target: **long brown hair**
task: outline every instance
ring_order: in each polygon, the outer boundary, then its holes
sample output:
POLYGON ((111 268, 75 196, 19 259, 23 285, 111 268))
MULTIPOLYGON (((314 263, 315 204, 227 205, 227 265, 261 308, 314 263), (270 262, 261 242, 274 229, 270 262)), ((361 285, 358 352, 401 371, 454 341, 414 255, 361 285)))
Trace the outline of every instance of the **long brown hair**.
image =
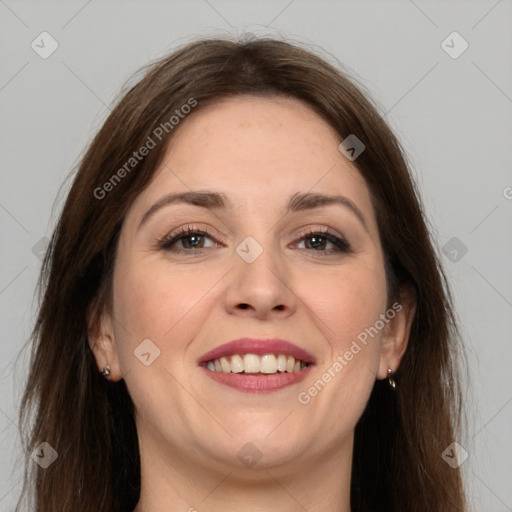
POLYGON ((376 382, 365 411, 356 427, 351 484, 351 503, 353 512, 466 511, 466 502, 460 468, 452 469, 440 455, 457 438, 462 420, 460 377, 461 348, 447 283, 431 240, 402 148, 366 93, 334 65, 298 45, 274 39, 225 39, 202 39, 186 45, 148 67, 142 79, 125 92, 90 145, 79 166, 43 263, 39 284, 42 300, 32 338, 30 369, 18 416, 26 461, 21 501, 29 490, 33 510, 44 512, 131 511, 138 502, 140 490, 140 462, 133 404, 123 380, 107 383, 98 371, 88 340, 88 315, 92 309, 108 307, 111 295, 111 279, 119 231, 129 206, 149 182, 160 163, 168 142, 180 125, 170 118, 185 105, 194 105, 191 113, 218 99, 236 95, 284 95, 300 99, 321 115, 338 133, 341 141, 353 133, 367 146, 355 163, 368 185, 376 213, 387 266, 390 300, 406 282, 416 290, 417 307, 406 352, 396 373, 397 391, 392 393, 386 381, 376 382), (58 452, 58 459, 45 470, 34 463, 29 455, 44 441, 58 452), (156 145, 135 161, 129 161, 135 151, 148 144, 150 137, 156 145), (27 425, 30 412, 34 412, 33 425, 27 425))

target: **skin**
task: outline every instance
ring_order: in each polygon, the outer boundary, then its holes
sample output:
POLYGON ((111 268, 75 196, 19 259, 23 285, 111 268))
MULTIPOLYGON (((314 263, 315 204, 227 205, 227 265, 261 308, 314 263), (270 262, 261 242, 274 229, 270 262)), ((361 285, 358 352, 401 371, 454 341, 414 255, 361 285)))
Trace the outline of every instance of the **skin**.
POLYGON ((141 456, 141 496, 135 512, 263 510, 270 511, 350 511, 350 480, 354 430, 377 379, 387 378, 387 368, 396 370, 405 351, 415 307, 413 298, 403 290, 399 299, 402 308, 327 385, 305 405, 298 401, 298 393, 307 391, 367 327, 373 326, 389 307, 381 243, 368 188, 354 164, 337 149, 341 139, 331 127, 311 109, 296 99, 244 97, 223 100, 197 111, 180 124, 150 185, 137 197, 123 222, 113 280, 113 304, 111 314, 105 309, 90 341, 100 370, 110 364, 111 380, 124 378, 136 408, 136 420, 141 456), (303 382, 269 394, 244 393, 212 381, 198 365, 199 357, 221 344, 242 337, 280 337, 303 347, 315 356, 318 362, 303 382), (165 194, 205 189, 224 193, 233 205, 225 209, 209 209, 182 203, 170 204, 156 211, 139 227, 143 215, 165 194), (366 227, 350 209, 339 204, 285 214, 285 207, 291 195, 304 192, 344 195, 364 216, 366 227), (210 232, 212 237, 199 238, 200 250, 190 246, 191 237, 174 245, 181 253, 161 249, 158 240, 188 224, 210 232), (346 238, 354 252, 339 251, 331 242, 316 247, 303 231, 324 229, 346 238), (252 236, 264 250, 252 264, 244 261, 234 249, 248 236, 252 236), (135 348, 147 338, 159 348, 161 354, 147 367, 134 354, 135 348), (236 455, 246 443, 254 444, 262 458, 250 469, 236 455))

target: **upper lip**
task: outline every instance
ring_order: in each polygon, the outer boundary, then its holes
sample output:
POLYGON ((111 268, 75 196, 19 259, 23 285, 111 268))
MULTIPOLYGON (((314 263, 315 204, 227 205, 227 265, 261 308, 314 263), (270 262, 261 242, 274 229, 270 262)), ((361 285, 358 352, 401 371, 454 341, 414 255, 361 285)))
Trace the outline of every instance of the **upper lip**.
POLYGON ((290 355, 299 360, 313 365, 316 361, 314 356, 304 349, 299 347, 291 342, 282 339, 274 338, 270 339, 252 338, 241 338, 221 345, 206 353, 200 358, 199 363, 200 364, 225 356, 229 356, 235 354, 254 354, 258 355, 271 354, 281 354, 290 355))

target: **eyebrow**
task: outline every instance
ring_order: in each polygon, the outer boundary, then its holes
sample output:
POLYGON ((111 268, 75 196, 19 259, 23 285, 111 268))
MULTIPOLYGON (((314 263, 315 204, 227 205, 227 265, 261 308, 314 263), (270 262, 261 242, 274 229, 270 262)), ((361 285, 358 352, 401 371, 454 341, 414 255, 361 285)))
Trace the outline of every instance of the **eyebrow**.
MULTIPOLYGON (((163 207, 177 203, 188 204, 212 210, 227 209, 232 208, 232 204, 226 195, 222 193, 205 190, 206 191, 195 191, 179 193, 174 193, 164 196, 157 201, 146 211, 141 220, 137 229, 141 228, 143 224, 147 222, 150 217, 163 207)), ((295 193, 290 199, 286 209, 286 213, 302 211, 313 209, 335 204, 343 206, 352 212, 359 220, 368 232, 368 227, 364 216, 360 210, 351 200, 344 196, 340 195, 328 195, 317 193, 295 193)))
POLYGON ((225 194, 216 192, 206 191, 190 191, 192 192, 175 193, 164 196, 157 201, 146 211, 141 220, 137 229, 140 229, 142 226, 154 213, 162 208, 171 204, 180 203, 188 204, 214 210, 223 209, 227 207, 231 207, 231 203, 225 194))
POLYGON ((359 220, 367 231, 369 230, 364 216, 360 210, 351 200, 344 196, 340 195, 328 195, 316 193, 297 193, 292 196, 287 207, 287 211, 302 211, 335 204, 343 206, 352 212, 359 220))

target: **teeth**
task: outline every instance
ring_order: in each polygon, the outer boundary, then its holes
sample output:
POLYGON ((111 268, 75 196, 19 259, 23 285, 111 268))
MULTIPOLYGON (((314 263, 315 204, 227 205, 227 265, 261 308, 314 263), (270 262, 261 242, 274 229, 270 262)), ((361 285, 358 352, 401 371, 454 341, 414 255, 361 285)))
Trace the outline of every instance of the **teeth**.
POLYGON ((221 357, 220 360, 221 365, 223 373, 229 373, 231 370, 231 365, 227 358, 225 357, 221 357))
POLYGON ((273 374, 277 372, 277 361, 275 355, 271 354, 267 355, 263 355, 261 358, 260 365, 260 369, 261 373, 269 374, 273 374))
POLYGON ((244 369, 245 373, 259 373, 260 371, 260 359, 257 355, 251 354, 245 354, 243 359, 244 365, 244 369))
POLYGON ((275 355, 273 354, 267 354, 260 356, 253 354, 235 354, 230 357, 222 356, 224 357, 207 362, 206 366, 208 370, 217 372, 228 373, 240 373, 244 372, 248 374, 275 374, 279 372, 284 372, 293 373, 298 372, 306 368, 308 364, 300 360, 296 360, 293 356, 282 354, 275 355))
MULTIPOLYGON (((232 356, 231 357, 231 372, 236 373, 240 373, 244 371, 244 363, 242 357, 239 355, 234 355, 232 356)), ((229 373, 229 370, 228 372, 225 373, 229 373)))

